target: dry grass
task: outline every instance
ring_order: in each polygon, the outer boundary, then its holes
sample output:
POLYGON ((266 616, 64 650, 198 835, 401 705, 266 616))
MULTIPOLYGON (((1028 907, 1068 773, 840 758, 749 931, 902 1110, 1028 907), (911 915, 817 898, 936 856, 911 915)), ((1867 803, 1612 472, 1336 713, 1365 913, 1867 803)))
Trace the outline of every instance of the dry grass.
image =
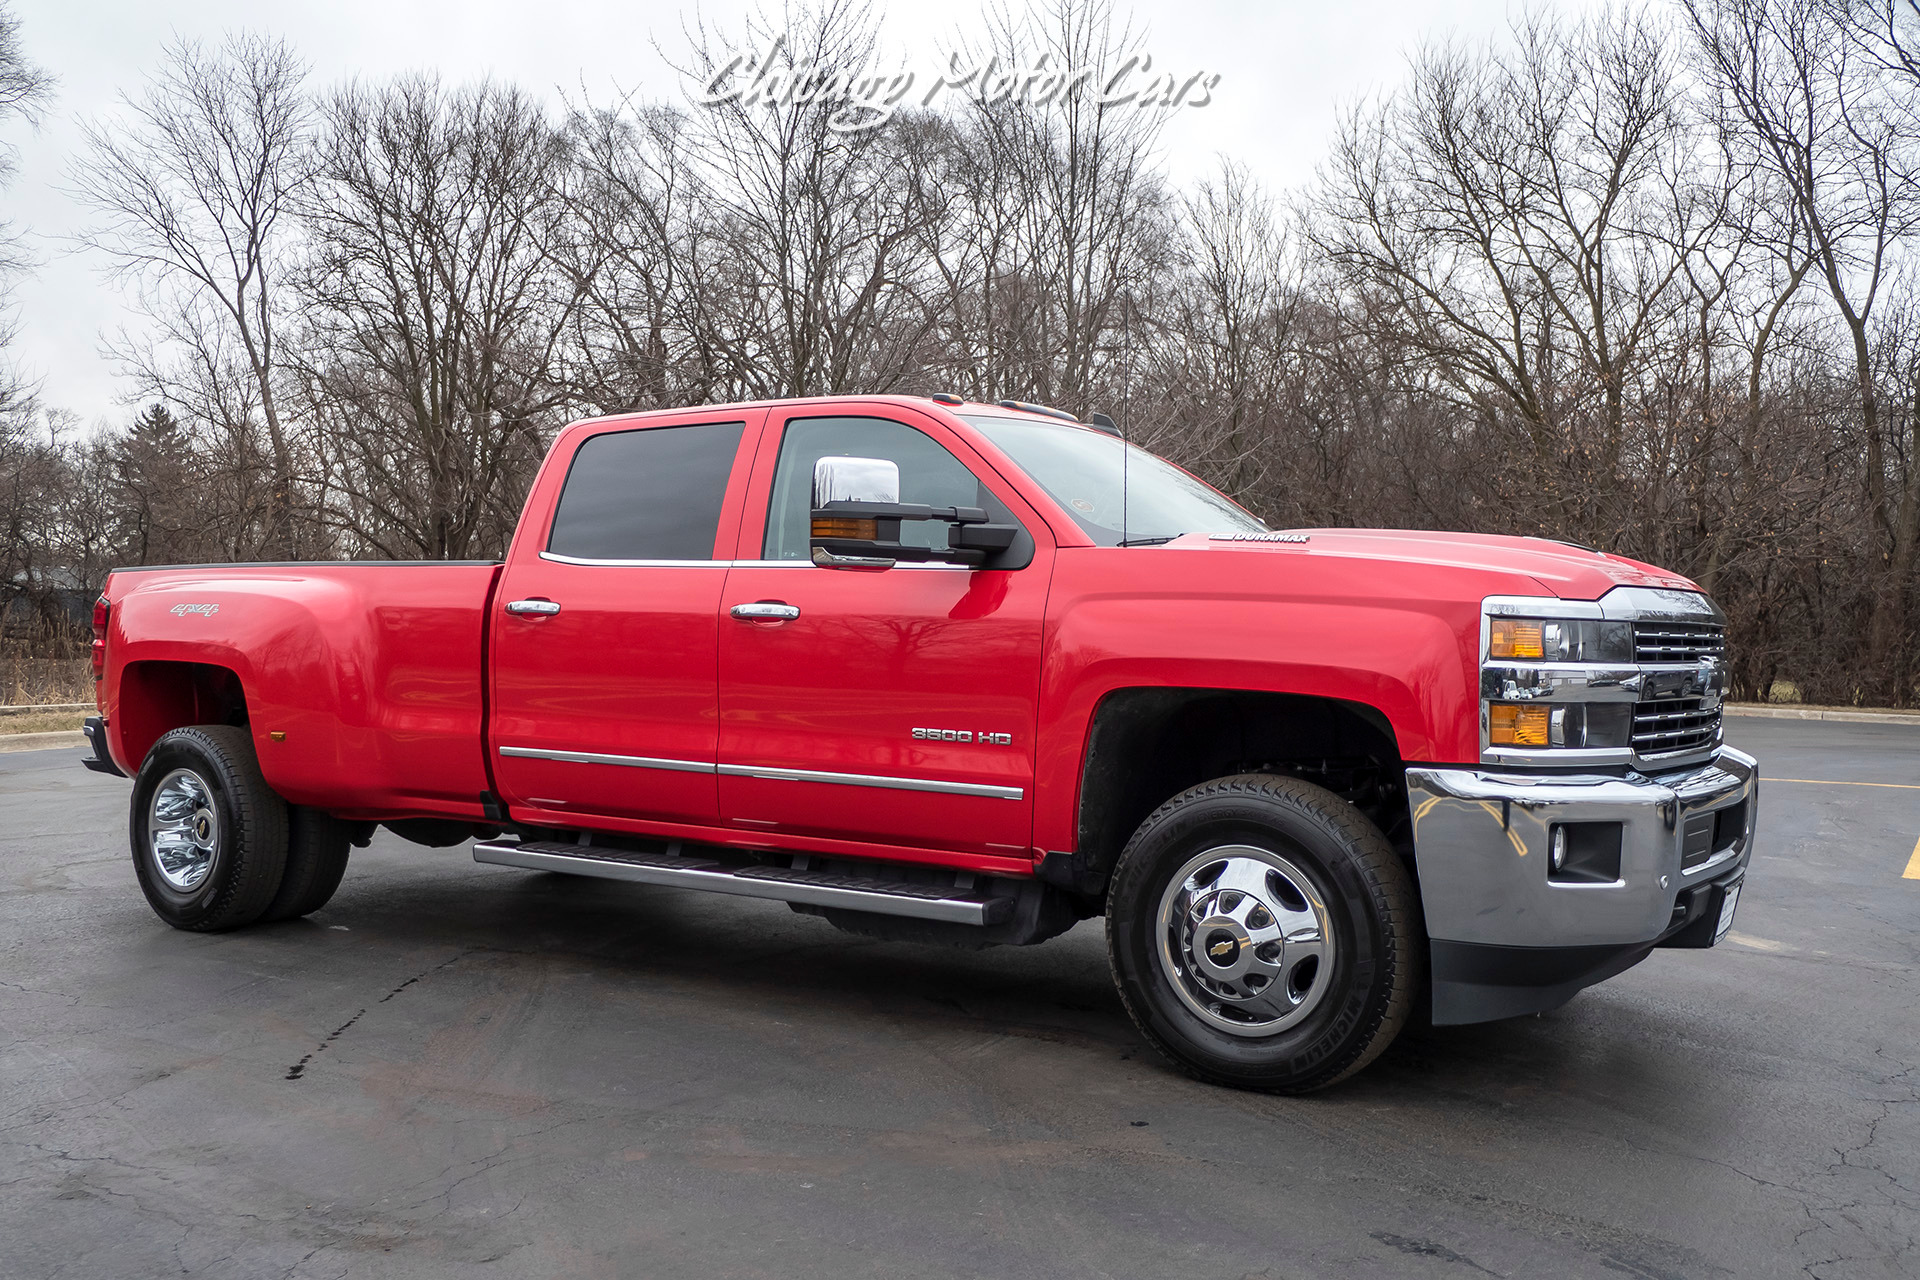
POLYGON ((0 650, 0 705, 39 705, 90 702, 94 699, 94 686, 88 661, 85 657, 65 658, 28 657, 13 649, 0 650))
POLYGON ((1776 699, 1769 703, 1755 703, 1747 705, 1767 705, 1789 707, 1795 710, 1810 711, 1870 712, 1880 714, 1910 716, 1920 721, 1920 707, 1898 708, 1870 705, 1834 704, 1816 704, 1776 699))
POLYGON ((80 730, 89 711, 34 714, 0 717, 0 736, 68 730, 80 730))
MULTIPOLYGON (((1892 708, 1865 705, 1808 703, 1804 701, 1799 686, 1790 681, 1776 680, 1761 702, 1779 705, 1788 705, 1810 710, 1846 710, 1883 712, 1892 711, 1904 713, 1910 710, 1915 714, 1920 714, 1920 708, 1892 708)), ((1915 701, 1920 703, 1920 686, 1915 691, 1915 701)))

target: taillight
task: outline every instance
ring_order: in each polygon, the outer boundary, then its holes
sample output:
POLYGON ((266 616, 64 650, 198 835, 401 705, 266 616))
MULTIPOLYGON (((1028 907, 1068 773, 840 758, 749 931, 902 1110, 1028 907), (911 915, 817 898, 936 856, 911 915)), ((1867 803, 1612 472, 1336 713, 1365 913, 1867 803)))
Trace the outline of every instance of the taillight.
POLYGON ((107 635, 110 612, 110 601, 102 594, 94 603, 92 613, 92 638, 90 657, 93 677, 97 681, 104 677, 106 665, 107 635))

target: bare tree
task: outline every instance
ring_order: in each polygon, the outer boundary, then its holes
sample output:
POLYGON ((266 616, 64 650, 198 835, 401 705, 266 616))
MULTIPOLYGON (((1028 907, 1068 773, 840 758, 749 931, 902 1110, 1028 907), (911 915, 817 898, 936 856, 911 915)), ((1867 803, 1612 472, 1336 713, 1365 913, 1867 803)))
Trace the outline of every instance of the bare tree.
MULTIPOLYGON (((1895 646, 1913 644, 1909 613, 1914 571, 1920 552, 1920 494, 1890 489, 1887 439, 1874 348, 1874 311, 1896 267, 1902 243, 1920 228, 1920 195, 1909 178, 1920 136, 1911 131, 1912 115, 1879 74, 1883 68, 1863 55, 1841 8, 1821 0, 1682 0, 1726 112, 1734 113, 1759 162, 1769 169, 1809 241, 1814 265, 1849 336, 1864 456, 1865 503, 1885 545, 1869 626, 1868 666, 1885 671, 1895 646)), ((1912 690, 1897 683, 1881 694, 1903 705, 1912 690)))
POLYGON ((572 156, 557 178, 562 212, 548 240, 548 252, 571 287, 565 379, 570 393, 597 411, 664 406, 678 399, 713 399, 717 373, 692 338, 691 306, 686 285, 692 243, 709 199, 682 142, 688 121, 681 109, 637 102, 631 93, 604 107, 585 105, 570 114, 566 128, 572 156))
POLYGON ((1180 231, 1167 297, 1151 333, 1140 335, 1143 357, 1155 366, 1150 378, 1167 392, 1166 403, 1154 407, 1136 437, 1151 447, 1172 447, 1258 509, 1273 489, 1268 477, 1285 464, 1296 443, 1276 438, 1280 421, 1292 417, 1290 399, 1298 377, 1296 328, 1302 304, 1301 260, 1270 197, 1244 167, 1223 162, 1217 177, 1200 182, 1178 207, 1180 231))
MULTIPOLYGON (((1909 86, 1920 86, 1920 0, 1843 0, 1844 18, 1851 36, 1871 60, 1909 86)), ((1896 107, 1910 113, 1920 113, 1920 101, 1910 94, 1896 97, 1896 107)))
MULTIPOLYGON (((0 4, 0 124, 18 118, 36 127, 52 95, 54 78, 28 59, 21 36, 21 23, 7 5, 0 4)), ((0 309, 6 306, 11 281, 29 265, 18 234, 8 222, 0 221, 0 309)), ((32 392, 10 370, 0 374, 0 417, 17 417, 32 410, 32 392)), ((18 159, 12 146, 0 144, 0 187, 10 182, 18 159)), ((0 352, 10 345, 14 331, 11 322, 0 322, 0 352)))
POLYGON ((55 78, 28 58, 20 35, 22 23, 12 12, 10 4, 0 6, 0 120, 17 117, 36 123, 52 95, 55 78))
MULTIPOLYGON (((718 381, 738 394, 775 396, 894 389, 923 365, 938 316, 930 300, 930 266, 916 250, 930 237, 946 203, 932 179, 927 133, 908 115, 871 129, 837 130, 831 112, 807 100, 753 103, 742 97, 720 101, 692 115, 682 137, 687 154, 697 167, 706 209, 686 247, 685 312, 694 340, 713 363, 718 381)), ((747 45, 788 72, 865 66, 877 50, 876 25, 866 0, 823 0, 815 6, 786 5, 776 21, 763 13, 748 23, 747 45)), ((693 83, 708 83, 740 49, 699 27, 683 76, 693 83)))
POLYGON ((306 316, 302 378, 333 502, 325 515, 351 538, 388 558, 450 558, 502 552, 545 441, 546 416, 563 398, 551 375, 569 296, 558 283, 542 244, 556 211, 557 172, 565 149, 538 106, 518 90, 489 85, 450 91, 431 78, 413 77, 382 87, 348 86, 325 105, 326 135, 305 217, 313 255, 299 285, 306 316))
POLYGON ((112 276, 132 284, 158 339, 123 341, 117 349, 145 393, 224 424, 233 435, 251 431, 255 414, 267 435, 273 487, 264 540, 270 553, 293 555, 300 539, 294 516, 296 469, 290 434, 275 396, 284 365, 285 281, 295 237, 293 206, 307 178, 311 115, 303 90, 305 66, 284 43, 243 33, 229 38, 215 53, 189 41, 170 46, 163 67, 140 94, 123 98, 126 118, 85 124, 87 154, 71 172, 75 193, 97 216, 81 242, 105 256, 112 276), (235 365, 245 388, 233 387, 235 365))
POLYGON ((1082 89, 1051 101, 975 99, 967 115, 962 161, 955 175, 964 213, 956 228, 968 250, 945 255, 965 269, 946 272, 954 290, 949 310, 961 368, 979 382, 981 393, 1061 403, 1085 411, 1111 395, 1137 335, 1119 333, 1141 314, 1139 298, 1170 262, 1173 209, 1155 154, 1165 116, 1136 104, 1103 102, 1099 89, 1139 53, 1140 33, 1115 17, 1109 0, 1031 0, 1019 7, 1001 3, 989 11, 989 30, 982 41, 960 41, 952 55, 962 70, 1044 65, 1057 73, 1091 73, 1082 89))
POLYGON ((1380 318, 1441 371, 1464 400, 1490 421, 1517 424, 1552 526, 1617 542, 1624 493, 1616 487, 1631 439, 1628 406, 1681 301, 1687 265, 1716 221, 1718 182, 1692 180, 1698 157, 1662 33, 1652 20, 1636 14, 1607 14, 1566 26, 1535 13, 1516 26, 1513 52, 1434 47, 1416 56, 1406 91, 1377 108, 1356 110, 1343 125, 1314 226, 1317 246, 1357 290, 1377 291, 1392 304, 1380 318))

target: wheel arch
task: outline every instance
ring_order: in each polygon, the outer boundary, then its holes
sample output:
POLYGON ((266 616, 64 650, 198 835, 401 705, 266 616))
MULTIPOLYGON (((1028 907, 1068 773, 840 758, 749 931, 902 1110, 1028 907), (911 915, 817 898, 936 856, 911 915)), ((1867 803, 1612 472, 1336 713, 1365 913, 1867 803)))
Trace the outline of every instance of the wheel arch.
POLYGON ((122 766, 130 776, 136 772, 155 742, 171 730, 204 723, 248 727, 250 718, 244 683, 238 670, 215 663, 154 659, 129 661, 120 670, 111 726, 111 741, 119 746, 122 766))
POLYGON ((1048 854, 1041 874, 1081 894, 1102 895, 1120 852, 1138 825, 1161 804, 1187 788, 1220 776, 1257 772, 1299 777, 1342 795, 1373 820, 1410 865, 1411 849, 1403 759, 1392 723, 1383 712, 1369 704, 1321 696, 1246 690, 1180 687, 1129 687, 1109 691, 1096 706, 1087 734, 1076 808, 1076 851, 1070 856, 1048 854))

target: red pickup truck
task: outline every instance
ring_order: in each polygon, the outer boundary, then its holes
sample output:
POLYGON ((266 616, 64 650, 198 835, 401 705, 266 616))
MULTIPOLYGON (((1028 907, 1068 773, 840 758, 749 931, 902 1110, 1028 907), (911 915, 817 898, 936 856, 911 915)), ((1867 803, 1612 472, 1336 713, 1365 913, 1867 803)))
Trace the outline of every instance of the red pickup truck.
POLYGON ((300 916, 323 906, 376 825, 430 846, 466 843, 479 862, 776 899, 862 935, 967 945, 1036 943, 1103 913, 1117 987, 1143 1035, 1185 1071, 1225 1084, 1304 1092, 1349 1076, 1378 1055, 1412 1016, 1456 1024, 1547 1010, 1662 947, 1710 947, 1727 931, 1749 857, 1758 795, 1755 760, 1722 744, 1723 616, 1692 582, 1651 566, 1568 544, 1523 538, 1333 529, 1276 532, 1182 470, 1056 410, 937 396, 809 399, 646 413, 576 422, 555 440, 503 562, 206 565, 115 570, 95 608, 93 769, 133 776, 130 842, 142 890, 168 924, 203 931, 300 916))

